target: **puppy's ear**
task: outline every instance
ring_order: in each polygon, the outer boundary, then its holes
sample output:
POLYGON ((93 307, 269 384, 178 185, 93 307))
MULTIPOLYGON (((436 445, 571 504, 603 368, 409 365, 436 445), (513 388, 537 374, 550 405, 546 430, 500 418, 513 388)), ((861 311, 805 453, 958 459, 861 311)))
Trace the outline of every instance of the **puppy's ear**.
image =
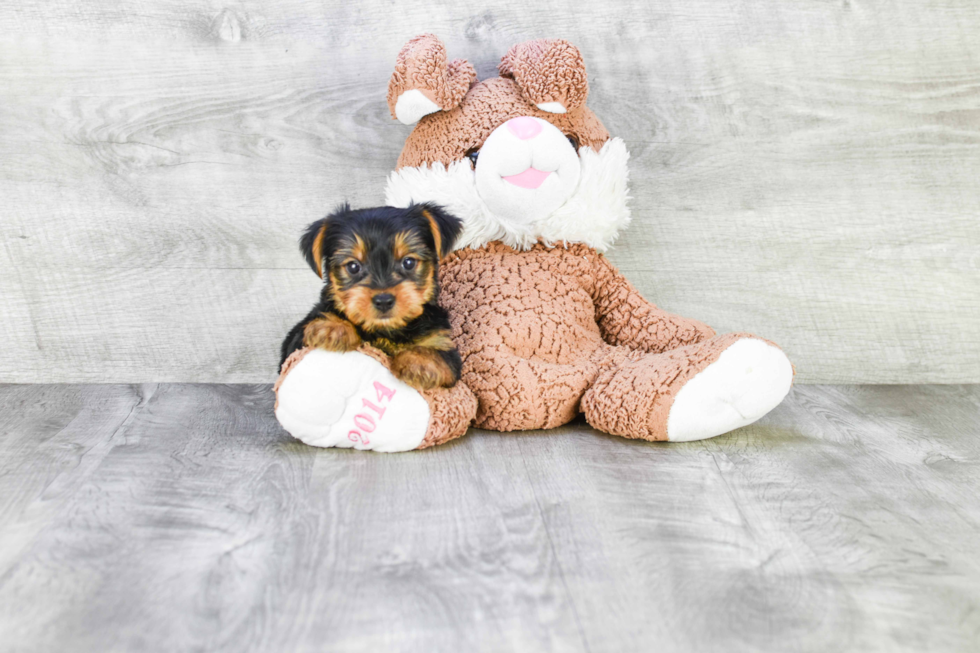
POLYGON ((440 260, 453 250, 456 241, 462 229, 462 222, 439 206, 431 203, 426 203, 417 206, 421 216, 432 235, 436 252, 440 260))
POLYGON ((323 242, 328 224, 328 218, 324 218, 309 225, 300 240, 300 249, 308 264, 319 277, 323 278, 323 242))
POLYGON ((300 239, 300 250, 308 264, 321 279, 324 275, 323 262, 326 252, 324 248, 324 240, 330 222, 337 219, 351 210, 348 204, 344 204, 333 213, 322 219, 312 223, 308 226, 300 239))

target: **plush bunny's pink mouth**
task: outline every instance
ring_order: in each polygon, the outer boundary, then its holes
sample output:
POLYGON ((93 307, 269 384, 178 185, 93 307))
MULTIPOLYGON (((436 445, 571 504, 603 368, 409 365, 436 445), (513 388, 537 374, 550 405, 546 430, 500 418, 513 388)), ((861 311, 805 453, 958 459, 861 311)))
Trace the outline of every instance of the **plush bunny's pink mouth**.
POLYGON ((536 168, 530 167, 517 175, 505 176, 501 178, 514 185, 523 188, 536 189, 553 173, 534 169, 536 168))

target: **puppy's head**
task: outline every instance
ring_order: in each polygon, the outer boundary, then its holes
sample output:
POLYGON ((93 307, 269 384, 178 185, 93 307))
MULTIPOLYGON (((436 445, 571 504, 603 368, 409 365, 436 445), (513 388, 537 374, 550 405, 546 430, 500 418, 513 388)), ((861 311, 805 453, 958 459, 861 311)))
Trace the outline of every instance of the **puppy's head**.
POLYGON ((346 205, 325 218, 310 225, 300 240, 300 247, 309 265, 324 280, 326 297, 356 325, 368 332, 397 330, 422 314, 425 304, 435 300, 438 287, 438 267, 440 258, 451 251, 461 228, 459 220, 433 204, 421 204, 405 208, 383 207, 355 210, 346 205))

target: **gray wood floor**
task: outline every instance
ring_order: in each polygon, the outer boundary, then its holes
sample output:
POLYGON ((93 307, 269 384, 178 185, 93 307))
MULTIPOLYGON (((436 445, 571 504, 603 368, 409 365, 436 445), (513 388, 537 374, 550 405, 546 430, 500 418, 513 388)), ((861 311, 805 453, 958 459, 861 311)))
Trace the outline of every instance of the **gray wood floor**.
POLYGON ((701 444, 650 444, 604 436, 579 423, 551 432, 510 435, 476 432, 451 445, 418 453, 386 455, 312 449, 290 439, 273 421, 269 386, 164 385, 0 386, 0 650, 7 651, 635 651, 966 651, 980 648, 980 386, 802 386, 762 423, 701 444))

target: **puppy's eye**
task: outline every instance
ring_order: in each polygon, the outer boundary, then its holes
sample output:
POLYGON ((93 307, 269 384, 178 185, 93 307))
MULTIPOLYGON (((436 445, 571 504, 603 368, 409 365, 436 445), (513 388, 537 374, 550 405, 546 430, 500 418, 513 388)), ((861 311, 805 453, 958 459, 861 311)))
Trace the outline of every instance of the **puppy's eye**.
POLYGON ((465 155, 470 161, 473 167, 475 169, 479 155, 479 149, 474 148, 468 151, 465 155))
POLYGON ((566 137, 576 152, 578 152, 579 148, 579 142, 574 136, 570 135, 566 135, 566 137))
POLYGON ((415 269, 417 265, 417 259, 410 257, 404 257, 401 262, 402 268, 407 271, 411 271, 415 269))
POLYGON ((361 270, 361 264, 356 261, 349 261, 345 266, 346 271, 351 275, 357 275, 361 270))

